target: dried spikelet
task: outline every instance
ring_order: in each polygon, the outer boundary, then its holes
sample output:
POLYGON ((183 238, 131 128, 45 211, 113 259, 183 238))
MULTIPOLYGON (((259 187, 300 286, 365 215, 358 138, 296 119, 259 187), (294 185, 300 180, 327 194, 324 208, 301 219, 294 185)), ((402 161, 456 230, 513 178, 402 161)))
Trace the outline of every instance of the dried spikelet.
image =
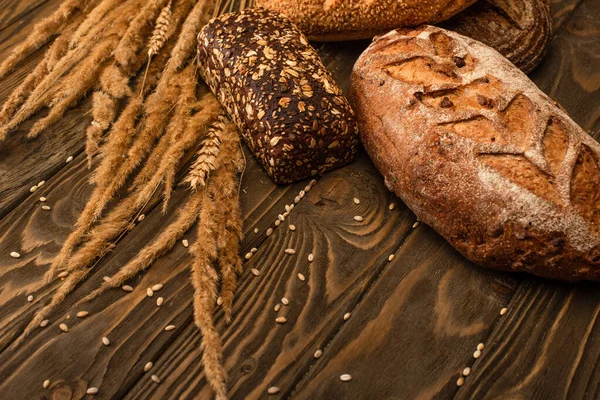
POLYGON ((99 151, 100 142, 102 135, 104 131, 96 121, 92 121, 90 125, 86 130, 86 138, 85 151, 87 159, 88 168, 91 168, 92 164, 92 159, 99 151))
POLYGON ((171 250, 176 243, 191 227, 196 222, 202 201, 203 193, 196 193, 189 198, 183 209, 180 210, 174 222, 172 223, 155 238, 152 243, 144 247, 138 254, 107 281, 103 283, 100 287, 89 294, 83 301, 88 301, 98 296, 108 289, 119 287, 127 281, 146 269, 157 259, 167 252, 171 250))
POLYGON ((27 136, 29 138, 35 138, 43 131, 58 121, 64 114, 67 110, 77 104, 80 99, 95 85, 99 75, 117 42, 117 37, 112 37, 99 44, 89 57, 84 60, 81 64, 77 66, 76 71, 65 78, 61 89, 57 95, 61 100, 56 103, 51 109, 48 115, 37 122, 33 125, 27 136))
POLYGON ((119 99, 131 96, 132 94, 129 84, 129 78, 117 67, 119 66, 113 64, 107 67, 100 76, 100 88, 105 92, 115 98, 119 99))
POLYGON ((217 220, 217 224, 221 227, 217 241, 219 263, 221 268, 221 293, 226 323, 231 323, 233 301, 237 286, 237 276, 242 270, 242 262, 240 258, 240 242, 242 238, 242 221, 240 208, 236 174, 240 173, 245 165, 239 144, 239 137, 237 131, 234 127, 225 132, 227 142, 233 142, 232 153, 229 159, 232 165, 232 169, 222 186, 223 196, 220 202, 220 209, 224 211, 217 220))
MULTIPOLYGON (((68 41, 74 30, 76 25, 80 22, 81 18, 77 16, 73 21, 54 41, 45 54, 43 59, 14 91, 10 95, 4 103, 0 112, 0 125, 5 123, 13 116, 15 112, 25 101, 31 92, 41 81, 46 74, 52 70, 57 61, 65 55, 68 49, 68 41)), ((4 139, 4 137, 0 137, 0 141, 4 139)))
POLYGON ((85 38, 85 47, 83 44, 63 57, 59 61, 55 66, 42 80, 35 88, 19 110, 9 122, 2 128, 7 131, 13 129, 30 117, 48 102, 48 97, 52 92, 58 80, 76 64, 89 54, 92 53, 98 54, 97 44, 106 38, 121 32, 122 23, 127 22, 127 13, 137 6, 137 2, 143 0, 134 0, 132 3, 128 2, 116 8, 110 14, 112 20, 111 23, 100 24, 94 27, 90 33, 89 38, 85 38))
MULTIPOLYGON (((194 300, 194 319, 202 334, 204 347, 202 359, 207 380, 215 392, 217 397, 225 399, 227 390, 226 385, 227 375, 222 363, 222 347, 219 335, 214 325, 213 316, 214 305, 217 297, 217 274, 213 266, 218 254, 216 242, 218 227, 215 216, 218 212, 216 204, 220 196, 223 182, 233 169, 231 163, 225 163, 222 168, 218 168, 206 187, 207 193, 204 197, 199 218, 197 242, 189 249, 195 259, 192 265, 192 282, 195 291, 194 300)), ((222 151, 219 156, 224 158, 231 153, 224 142, 222 151)))
POLYGON ((196 101, 196 89, 197 81, 194 75, 194 67, 190 65, 186 77, 182 82, 180 98, 176 108, 175 115, 167 127, 166 131, 171 139, 171 146, 162 161, 167 167, 164 173, 164 177, 163 212, 166 212, 173 188, 174 179, 179 163, 185 152, 190 147, 198 140, 198 132, 188 128, 188 121, 191 116, 191 107, 196 101), (176 154, 171 149, 179 148, 176 154), (174 133, 170 134, 171 130, 174 133))
POLYGON ((99 145, 102 134, 110 125, 113 122, 116 115, 117 99, 102 91, 96 91, 93 96, 92 112, 93 120, 86 131, 86 151, 88 162, 88 166, 91 167, 92 157, 99 151, 99 145))
POLYGON ((175 172, 179 162, 187 150, 191 148, 195 143, 203 137, 209 125, 214 119, 218 113, 222 110, 216 101, 209 107, 204 108, 202 112, 198 113, 191 118, 188 126, 180 137, 175 139, 175 141, 161 162, 168 166, 165 172, 165 191, 163 205, 163 210, 166 209, 174 181, 175 172), (170 175, 172 180, 167 180, 170 175))
POLYGON ((59 6, 59 8, 52 14, 44 19, 34 27, 32 32, 23 43, 17 46, 12 52, 0 65, 0 78, 4 77, 8 73, 22 60, 34 51, 41 47, 51 39, 51 37, 59 33, 62 28, 72 19, 77 12, 86 8, 90 0, 67 0, 59 6))
POLYGON ((166 76, 172 74, 183 67, 188 60, 194 55, 197 44, 197 36, 201 28, 207 23, 210 18, 209 10, 213 7, 213 1, 207 0, 199 0, 189 14, 183 25, 180 35, 173 51, 165 72, 166 76))
MULTIPOLYGON (((136 122, 142 111, 142 103, 140 99, 136 97, 132 97, 117 121, 112 128, 113 134, 109 136, 109 140, 105 147, 109 149, 108 156, 104 158, 98 169, 103 168, 105 173, 110 176, 111 172, 117 169, 125 153, 134 131, 136 122)), ((53 261, 49 270, 46 274, 46 281, 52 280, 56 272, 64 267, 69 259, 74 249, 82 240, 84 235, 93 223, 97 217, 97 208, 103 209, 105 204, 99 207, 98 204, 104 196, 104 188, 99 185, 93 192, 90 199, 76 222, 75 229, 67 238, 60 251, 53 261)))
POLYGON ((152 30, 153 22, 161 9, 166 4, 167 0, 149 0, 132 21, 129 27, 123 37, 115 52, 115 61, 130 73, 131 73, 139 68, 145 57, 142 57, 142 50, 152 30))
POLYGON ((69 47, 73 48, 77 47, 85 36, 92 31, 95 26, 97 26, 102 19, 122 1, 120 0, 103 0, 95 7, 91 11, 75 32, 69 43, 69 47))
POLYGON ((198 185, 203 186, 209 173, 214 170, 214 161, 219 152, 221 141, 221 135, 224 129, 230 128, 226 124, 225 119, 222 115, 218 117, 218 121, 212 124, 207 133, 197 153, 196 158, 190 169, 190 170, 184 181, 189 184, 192 189, 196 190, 198 185))
POLYGON ((92 108, 92 112, 93 120, 104 130, 108 129, 108 128, 114 119, 116 115, 116 102, 114 98, 108 94, 102 91, 94 92, 93 101, 94 107, 92 108))

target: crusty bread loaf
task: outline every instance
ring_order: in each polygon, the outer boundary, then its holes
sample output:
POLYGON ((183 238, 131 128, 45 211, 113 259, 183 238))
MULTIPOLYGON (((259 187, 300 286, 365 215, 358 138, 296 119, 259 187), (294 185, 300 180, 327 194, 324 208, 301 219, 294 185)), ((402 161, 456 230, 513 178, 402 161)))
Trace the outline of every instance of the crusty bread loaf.
POLYGON ((311 40, 324 41, 335 41, 370 38, 378 34, 384 33, 394 28, 420 25, 426 23, 435 23, 447 19, 475 2, 475 0, 330 0, 256 0, 255 5, 280 12, 288 16, 311 40))
POLYGON ((549 0, 480 0, 472 6, 446 21, 441 26, 478 40, 496 49, 522 70, 526 73, 532 71, 544 55, 552 37, 552 22, 549 0))
POLYGON ((299 30, 283 15, 262 9, 248 9, 240 13, 227 14, 214 19, 202 29, 198 37, 198 59, 200 73, 239 128, 247 144, 276 183, 287 183, 310 176, 321 174, 329 169, 346 164, 354 158, 358 143, 357 125, 350 105, 314 50, 299 30))
POLYGON ((422 221, 430 225, 468 258, 483 266, 506 270, 527 271, 541 276, 566 280, 600 280, 600 145, 575 123, 519 70, 493 49, 467 37, 435 27, 425 26, 414 30, 396 30, 378 38, 361 56, 354 67, 349 97, 358 118, 362 141, 389 188, 397 193, 422 221))

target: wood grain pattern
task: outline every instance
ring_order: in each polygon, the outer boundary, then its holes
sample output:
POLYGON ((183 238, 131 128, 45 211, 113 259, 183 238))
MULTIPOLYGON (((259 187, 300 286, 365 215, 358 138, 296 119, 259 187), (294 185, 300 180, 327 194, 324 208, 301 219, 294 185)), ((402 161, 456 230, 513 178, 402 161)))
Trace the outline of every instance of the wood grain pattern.
MULTIPOLYGON (((12 209, 30 195, 29 188, 42 180, 47 180, 65 166, 66 157, 78 155, 83 149, 85 141, 85 128, 92 119, 87 114, 90 104, 88 99, 76 107, 67 112, 64 118, 33 141, 24 137, 26 133, 42 114, 36 118, 26 122, 10 133, 5 141, 0 142, 0 219, 12 209)), ((27 28, 52 12, 60 4, 62 0, 48 0, 38 7, 30 8, 30 12, 8 27, 0 31, 0 58, 4 58, 16 44, 23 40, 29 32, 27 28)), ((0 88, 0 104, 4 101, 15 87, 22 81, 41 59, 45 48, 37 51, 26 59, 16 70, 3 79, 0 88)), ((33 0, 21 1, 21 7, 35 3, 33 0)))
POLYGON ((450 398, 457 391, 456 381, 463 369, 473 363, 472 355, 478 345, 490 332, 499 318, 499 311, 508 302, 516 282, 508 275, 479 269, 468 262, 428 227, 420 225, 401 248, 374 286, 355 309, 336 337, 325 347, 323 355, 298 385, 291 397, 300 399, 327 398, 359 399, 366 398, 405 398, 409 399, 450 398), (350 374, 353 379, 347 383, 340 382, 340 374, 350 374))
MULTIPOLYGON (((313 351, 325 345, 341 326, 344 313, 351 311, 388 263, 387 259, 400 245, 410 230, 415 217, 401 204, 391 212, 388 207, 394 196, 386 189, 364 154, 360 160, 345 168, 331 172, 322 178, 290 215, 289 222, 297 227, 293 233, 287 229, 288 222, 267 239, 248 263, 247 268, 257 268, 261 274, 257 277, 247 274, 242 284, 232 325, 225 327, 221 320, 219 326, 223 333, 227 368, 230 374, 231 397, 236 398, 262 398, 271 385, 281 386, 283 397, 287 395, 313 362, 313 351), (284 295, 291 301, 277 313, 272 309, 284 295), (279 326, 275 321, 276 316, 285 316, 289 321, 279 326), (295 248, 296 254, 290 255, 283 253, 286 248, 295 248), (358 222, 352 218, 356 215, 364 216, 364 221, 358 222), (298 280, 297 273, 305 274, 306 282, 298 280), (308 263, 308 256, 313 253, 315 262, 308 263), (353 203, 354 196, 362 201, 358 205, 353 203)), ((132 399, 142 397, 163 398, 189 398, 193 394, 201 398, 210 398, 210 392, 204 380, 199 360, 201 340, 196 329, 191 324, 155 363, 156 373, 164 379, 160 386, 155 386, 147 377, 139 382, 127 396, 132 399)))
MULTIPOLYGON (((2 220, 0 227, 1 251, 0 283, 4 289, 0 298, 0 318, 6 323, 0 331, 0 344, 4 350, 0 356, 0 392, 15 398, 29 398, 57 391, 71 391, 74 397, 81 397, 87 386, 102 386, 105 398, 122 395, 143 373, 143 365, 162 351, 191 321, 191 300, 193 295, 187 268, 191 261, 185 248, 179 244, 169 254, 153 264, 149 271, 130 283, 136 288, 130 295, 118 290, 111 291, 89 304, 77 304, 78 300, 101 282, 101 276, 112 275, 173 218, 174 212, 163 215, 155 200, 149 205, 145 219, 120 241, 114 250, 95 266, 89 277, 52 316, 49 327, 37 329, 20 348, 7 347, 31 318, 33 312, 47 302, 56 285, 44 286, 39 283, 52 257, 59 249, 90 193, 89 172, 81 155, 68 170, 62 171, 42 188, 52 212, 40 211, 40 203, 32 196, 2 220), (166 286, 152 299, 145 298, 146 288, 159 282, 166 286), (41 376, 54 382, 47 393, 39 384, 41 376), (73 315, 82 308, 90 311, 90 316, 82 320, 73 315), (70 325, 70 332, 64 335, 57 329, 60 321, 70 325), (17 247, 23 256, 19 259, 11 259, 7 254, 17 247), (107 348, 100 343, 101 336, 108 336, 113 344, 107 348), (168 333, 163 331, 167 324, 175 324, 179 329, 168 333), (165 304, 159 308, 154 303, 159 295, 165 297, 165 304), (34 293, 35 301, 28 304, 25 296, 34 293), (84 347, 81 352, 64 351, 84 347)), ((306 182, 277 188, 247 153, 249 159, 244 186, 252 182, 255 190, 242 192, 244 220, 274 221, 283 208, 282 203, 290 203, 306 182), (262 187, 253 183, 263 181, 262 187)), ((187 190, 181 189, 174 194, 171 210, 176 210, 188 196, 187 190)), ((247 247, 262 236, 253 234, 254 225, 246 224, 247 247)))
POLYGON ((28 15, 33 15, 37 14, 36 8, 40 7, 43 4, 49 0, 31 0, 27 1, 17 0, 6 0, 2 2, 2 8, 0 11, 0 32, 12 24, 23 19, 28 15))
MULTIPOLYGON (((597 284, 566 285, 523 276, 491 272, 470 265, 427 226, 411 229, 415 217, 383 187, 381 178, 363 153, 356 163, 325 175, 269 238, 264 232, 307 183, 276 187, 247 153, 248 163, 241 190, 246 236, 243 249, 259 248, 245 267, 232 325, 226 327, 217 313, 219 331, 223 333, 232 398, 265 398, 266 389, 274 384, 282 389, 275 398, 540 398, 599 398, 600 332, 597 284), (273 305, 285 295, 291 302, 277 313, 288 318, 287 324, 276 325, 273 305), (472 374, 460 390, 455 383, 462 367, 473 366, 472 374), (480 341, 487 343, 482 357, 475 362, 471 355, 480 341), (345 384, 339 381, 340 373, 351 373, 355 379, 345 384), (508 304, 509 314, 500 318, 498 309, 508 304), (295 256, 281 253, 288 246, 297 249, 295 256), (318 347, 325 351, 318 361, 312 355, 318 347), (258 278, 248 273, 249 267, 262 271, 258 278), (297 272, 305 273, 307 282, 297 280, 297 272), (309 263, 306 256, 314 250, 315 262, 309 263), (344 323, 342 315, 351 310, 351 318, 344 323), (389 202, 397 203, 394 212, 387 208, 389 202), (354 221, 353 215, 363 215, 363 222, 354 221), (296 224, 296 232, 289 231, 288 223, 296 224), (396 253, 393 262, 386 261, 390 253, 396 253)), ((176 190, 169 214, 161 215, 156 199, 148 205, 147 216, 95 268, 88 280, 51 316, 51 325, 37 331, 19 348, 10 345, 36 309, 46 302, 56 286, 41 286, 40 280, 90 194, 89 177, 82 154, 66 166, 63 159, 82 148, 83 128, 89 121, 80 107, 69 114, 56 129, 29 143, 17 138, 0 147, 0 289, 0 398, 84 398, 87 386, 101 387, 95 398, 211 398, 200 364, 202 341, 192 319, 187 251, 180 245, 131 282, 135 292, 110 291, 89 304, 77 304, 79 299, 129 260, 174 216, 173 211, 186 200, 186 190, 176 190), (142 368, 147 361, 155 361, 152 371, 162 378, 160 386, 152 383, 142 368), (145 288, 159 281, 166 286, 151 299, 145 298, 145 288), (29 194, 28 188, 44 177, 47 182, 40 192, 29 194), (52 211, 41 211, 38 196, 45 194, 52 211), (73 314, 82 308, 91 312, 87 319, 77 319, 73 314), (56 326, 65 320, 71 331, 63 335, 56 326), (166 298, 160 309, 153 303, 158 295, 166 298), (107 334, 112 344, 104 347, 99 339, 107 334), (7 255, 16 249, 23 257, 15 260, 7 255), (49 390, 42 389, 43 379, 53 380, 49 390), (164 325, 176 324, 175 331, 164 332, 164 325), (35 296, 31 304, 25 300, 30 292, 35 296)), ((560 27, 549 54, 532 76, 540 87, 558 99, 583 127, 599 135, 598 20, 600 5, 594 0, 553 0, 554 26, 560 27)), ((368 42, 319 45, 324 63, 345 90, 353 63, 368 42)), ((0 22, 0 55, 24 37, 25 28, 62 0, 50 0, 19 15, 37 0, 23 0, 14 11, 18 17, 4 30, 0 22)), ((22 79, 40 57, 39 51, 0 84, 0 100, 22 79)))

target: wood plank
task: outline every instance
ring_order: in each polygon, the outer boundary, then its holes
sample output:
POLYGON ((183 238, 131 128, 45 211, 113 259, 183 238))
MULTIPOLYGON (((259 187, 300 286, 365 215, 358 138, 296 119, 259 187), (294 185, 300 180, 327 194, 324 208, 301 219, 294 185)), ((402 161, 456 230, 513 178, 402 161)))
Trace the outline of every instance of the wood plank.
POLYGON ((12 24, 23 18, 30 13, 37 13, 37 8, 49 0, 5 0, 2 5, 2 9, 0 11, 0 32, 12 24))
POLYGON ((600 323, 598 316, 600 311, 600 294, 596 283, 572 285, 534 279, 525 279, 508 306, 509 312, 502 318, 493 333, 487 341, 483 356, 473 365, 473 373, 467 380, 467 384, 458 391, 457 399, 482 398, 565 399, 596 399, 600 397, 600 323))
POLYGON ((600 62, 597 57, 600 52, 600 35, 598 31, 600 27, 600 2, 592 0, 586 0, 581 3, 563 23, 563 28, 558 31, 543 62, 529 77, 546 93, 560 102, 574 120, 589 132, 597 132, 600 128, 600 62))
POLYGON ((472 265, 429 227, 419 226, 407 240, 370 291, 353 311, 351 317, 340 330, 339 334, 325 347, 323 355, 298 384, 291 397, 299 399, 315 398, 320 399, 336 398, 351 399, 382 398, 409 398, 414 399, 451 398, 456 389, 456 381, 463 369, 471 365, 476 347, 489 333, 500 316, 499 311, 510 299, 516 283, 511 275, 481 269, 472 265), (339 378, 341 374, 351 374, 352 381, 344 384, 339 378))
MULTIPOLYGON (((66 157, 79 154, 84 148, 85 129, 92 119, 87 113, 90 104, 89 99, 72 109, 55 125, 34 140, 26 139, 25 135, 33 124, 43 113, 33 119, 26 122, 9 134, 6 140, 0 143, 0 218, 4 217, 12 209, 30 195, 29 188, 42 180, 47 180, 65 166, 66 157)), ((62 0, 48 0, 32 12, 25 15, 16 22, 0 32, 0 59, 4 57, 21 41, 30 33, 30 27, 49 14, 60 4, 62 0)), ((41 58, 45 49, 44 47, 31 55, 9 75, 3 79, 0 88, 0 103, 4 101, 8 96, 37 64, 41 58)))
MULTIPOLYGON (((52 315, 50 325, 44 329, 38 329, 18 348, 8 347, 0 355, 0 394, 5 398, 35 398, 66 391, 79 398, 87 386, 102 386, 101 398, 121 397, 143 373, 143 366, 149 359, 153 359, 178 336, 183 328, 190 325, 192 292, 188 271, 190 260, 186 249, 179 245, 167 255, 154 263, 147 273, 133 280, 134 292, 127 294, 119 290, 111 291, 88 304, 76 304, 83 295, 99 285, 102 276, 111 275, 131 258, 174 217, 174 211, 184 204, 189 191, 180 188, 174 195, 171 210, 165 217, 158 207, 147 212, 146 217, 94 269, 90 276, 52 315), (159 294, 165 298, 165 304, 158 309, 154 300, 145 297, 146 288, 158 282, 166 285, 159 294), (83 321, 73 316, 82 306, 92 314, 83 321), (68 323, 71 331, 64 335, 57 329, 60 322, 68 323), (50 379, 54 382, 47 391, 41 387, 40 380, 50 379), (105 335, 111 338, 110 347, 102 346, 100 338, 105 335), (177 330, 167 333, 163 327, 170 323, 177 325, 177 330)), ((0 222, 0 284, 3 290, 0 296, 0 317, 5 324, 0 330, 0 342, 5 348, 18 335, 35 311, 48 301, 57 285, 43 286, 41 279, 50 261, 59 248, 88 197, 91 188, 88 184, 89 173, 82 156, 67 170, 61 171, 42 188, 52 208, 51 212, 39 211, 40 203, 30 197, 0 222), (19 260, 11 259, 7 254, 18 247, 23 255, 19 260), (34 293, 35 301, 28 303, 25 296, 34 293)), ((252 158, 248 158, 248 167, 244 177, 244 186, 252 186, 252 190, 242 191, 243 213, 246 221, 274 221, 283 208, 283 204, 289 204, 306 182, 282 187, 275 186, 252 158)), ((254 225, 246 223, 246 251, 264 239, 264 234, 253 234, 254 225)))
MULTIPOLYGON (((568 285, 529 277, 523 280, 509 306, 507 317, 501 319, 488 341, 488 347, 483 357, 475 363, 472 375, 458 392, 457 398, 493 397, 540 399, 594 399, 600 397, 600 322, 598 318, 600 303, 597 284, 585 283, 568 285)), ((559 32, 552 49, 542 67, 535 72, 536 83, 556 97, 581 126, 593 132, 596 139, 600 139, 599 115, 600 61, 597 57, 600 39, 600 21, 594 17, 600 15, 600 4, 593 0, 585 0, 564 23, 564 28, 559 32)))
MULTIPOLYGON (((382 179, 363 153, 359 160, 344 168, 328 173, 311 190, 304 201, 294 208, 288 220, 297 227, 295 232, 286 229, 288 222, 267 239, 248 263, 247 268, 257 268, 261 276, 246 275, 235 308, 236 317, 230 326, 225 326, 219 318, 225 349, 225 363, 230 375, 231 398, 262 398, 271 385, 281 386, 283 393, 289 393, 295 381, 301 378, 313 362, 313 352, 328 342, 336 333, 343 322, 344 313, 351 311, 388 263, 388 256, 396 251, 410 231, 415 217, 400 203, 392 212, 388 207, 394 196, 384 188, 382 179), (275 314, 273 308, 283 296, 289 298, 290 304, 275 314), (279 315, 288 318, 287 324, 278 325, 274 319, 279 315), (283 252, 287 248, 295 248, 296 254, 288 255, 283 252), (364 216, 364 221, 359 222, 352 219, 356 215, 364 216), (306 282, 298 280, 297 273, 305 274, 306 282), (314 253, 314 262, 308 262, 308 256, 314 253), (361 199, 358 206, 352 201, 355 197, 361 199)), ((209 398, 211 391, 206 385, 199 360, 201 356, 201 338, 196 328, 191 323, 170 347, 155 360, 154 372, 163 379, 159 386, 153 384, 146 375, 128 394, 126 398, 209 398)))

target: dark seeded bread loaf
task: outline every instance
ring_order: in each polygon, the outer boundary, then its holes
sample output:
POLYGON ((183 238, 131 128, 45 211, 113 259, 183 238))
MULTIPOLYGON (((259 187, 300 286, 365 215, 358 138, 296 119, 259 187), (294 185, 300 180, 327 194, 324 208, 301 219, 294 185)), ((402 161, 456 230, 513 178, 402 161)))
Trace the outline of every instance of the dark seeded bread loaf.
POLYGON ((550 11, 550 0, 480 0, 472 6, 443 23, 441 26, 478 40, 494 48, 506 57, 518 67, 526 73, 532 71, 544 55, 552 37, 552 21, 550 11))
POLYGON ((420 219, 434 228, 469 259, 483 266, 505 270, 524 271, 546 277, 567 280, 600 280, 600 145, 577 125, 518 69, 493 49, 467 37, 435 27, 422 27, 416 30, 394 31, 379 38, 361 55, 354 68, 349 97, 357 115, 364 145, 391 190, 395 191, 420 219))
POLYGON ((241 131, 244 139, 273 180, 278 183, 287 183, 310 176, 321 174, 328 170, 349 163, 354 157, 358 142, 358 134, 356 121, 348 102, 302 33, 283 15, 261 9, 249 9, 239 13, 223 15, 211 21, 198 35, 198 56, 200 73, 241 131))
POLYGON ((283 13, 289 17, 311 40, 326 41, 336 41, 371 38, 378 34, 384 33, 394 28, 420 25, 426 23, 435 23, 447 19, 475 2, 475 0, 307 0, 256 0, 256 5, 283 13))

